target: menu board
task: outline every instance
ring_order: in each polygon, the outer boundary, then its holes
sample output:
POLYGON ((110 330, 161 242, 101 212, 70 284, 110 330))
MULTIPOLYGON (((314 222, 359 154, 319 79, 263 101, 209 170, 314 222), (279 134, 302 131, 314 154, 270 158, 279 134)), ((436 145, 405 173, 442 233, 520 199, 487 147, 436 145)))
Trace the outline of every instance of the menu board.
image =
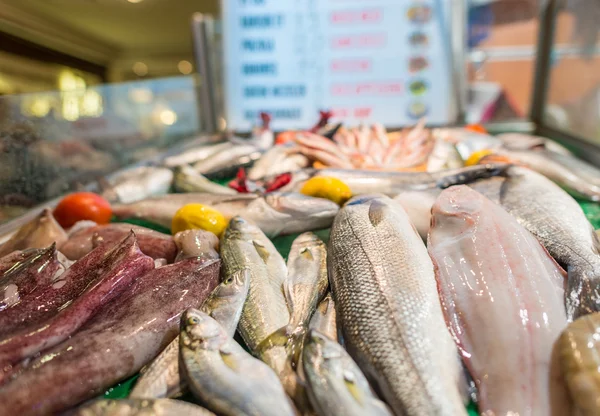
POLYGON ((430 124, 443 124, 451 122, 455 116, 451 78, 450 42, 447 22, 451 0, 222 0, 225 110, 228 128, 247 131, 258 122, 260 111, 268 112, 273 117, 273 129, 307 128, 318 121, 318 110, 332 110, 336 119, 342 119, 351 124, 377 121, 389 126, 411 125, 424 116, 430 124))

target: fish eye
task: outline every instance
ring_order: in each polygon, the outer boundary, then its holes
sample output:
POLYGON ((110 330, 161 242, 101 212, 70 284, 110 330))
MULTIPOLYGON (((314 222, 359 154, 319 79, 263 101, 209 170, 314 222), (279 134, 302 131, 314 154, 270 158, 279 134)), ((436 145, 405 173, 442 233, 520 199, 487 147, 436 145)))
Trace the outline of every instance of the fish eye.
POLYGON ((227 277, 224 282, 225 284, 229 284, 233 283, 233 279, 234 281, 233 277, 229 276, 231 277, 227 277))
POLYGON ((188 318, 188 323, 191 325, 196 325, 200 323, 200 321, 197 317, 193 316, 188 318))

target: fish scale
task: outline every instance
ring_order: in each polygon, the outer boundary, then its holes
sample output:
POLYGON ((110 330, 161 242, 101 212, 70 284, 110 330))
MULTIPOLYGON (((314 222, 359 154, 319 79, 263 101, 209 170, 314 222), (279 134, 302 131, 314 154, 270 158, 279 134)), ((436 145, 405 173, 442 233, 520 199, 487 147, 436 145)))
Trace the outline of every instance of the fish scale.
POLYGON ((462 415, 466 414, 457 386, 460 379, 460 370, 457 352, 445 325, 437 293, 432 263, 420 238, 415 232, 402 208, 388 198, 382 196, 353 204, 351 201, 336 217, 331 233, 328 261, 330 280, 338 314, 343 330, 344 341, 348 351, 391 407, 395 414, 420 415, 428 414, 447 415, 462 415))

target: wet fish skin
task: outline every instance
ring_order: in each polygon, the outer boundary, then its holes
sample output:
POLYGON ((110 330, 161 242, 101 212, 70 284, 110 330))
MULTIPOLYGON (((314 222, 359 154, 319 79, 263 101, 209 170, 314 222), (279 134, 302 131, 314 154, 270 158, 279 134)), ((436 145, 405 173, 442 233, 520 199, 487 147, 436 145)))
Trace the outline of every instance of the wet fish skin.
POLYGON ((449 415, 467 415, 458 387, 463 380, 457 351, 445 324, 436 288, 433 266, 425 247, 400 205, 385 196, 350 201, 341 209, 332 226, 328 249, 329 278, 345 345, 349 353, 395 414, 418 415, 426 414, 449 415))
POLYGON ((437 188, 419 191, 406 191, 399 194, 393 199, 400 203, 409 217, 422 239, 426 241, 430 227, 431 217, 431 208, 442 189, 437 188))
MULTIPOLYGON (((187 385, 180 375, 179 342, 179 337, 176 337, 150 365, 139 378, 129 397, 148 398, 176 397, 187 390, 187 385)), ((202 305, 201 311, 217 321, 224 329, 229 337, 233 339, 241 314, 243 305, 248 293, 250 276, 246 269, 226 277, 208 297, 202 305)))
POLYGON ((44 209, 37 217, 30 222, 24 225, 8 240, 4 244, 0 245, 0 257, 7 255, 14 251, 32 248, 42 248, 50 246, 52 243, 56 243, 58 247, 67 240, 67 236, 63 228, 55 220, 50 209, 44 209))
POLYGON ((220 258, 218 251, 219 243, 218 237, 214 233, 199 229, 194 229, 190 230, 185 230, 178 233, 173 238, 178 249, 178 253, 175 261, 179 261, 186 258, 195 257, 203 258, 207 260, 220 258))
POLYGON ((157 399, 153 400, 143 399, 132 399, 112 400, 100 399, 67 413, 68 416, 215 416, 214 413, 199 406, 181 401, 166 399, 157 399))
POLYGON ((564 272, 535 238, 506 211, 469 187, 457 186, 442 192, 432 209, 433 219, 428 244, 429 252, 436 268, 436 277, 446 321, 479 390, 478 405, 482 414, 558 415, 571 414, 564 387, 558 378, 551 376, 552 346, 567 323, 563 301, 565 282, 564 272))
POLYGON ((64 267, 59 261, 57 255, 56 245, 52 244, 51 246, 45 249, 38 249, 30 250, 26 256, 0 275, 0 311, 4 310, 11 307, 38 287, 44 287, 50 285, 56 276, 64 272, 64 267))
POLYGON ((170 189, 173 181, 173 172, 168 168, 152 166, 141 166, 121 173, 117 177, 110 179, 109 186, 101 195, 112 202, 118 201, 122 203, 129 203, 141 200, 151 196, 167 194, 170 189))
POLYGON ((577 202, 568 194, 546 177, 529 169, 520 167, 511 167, 504 178, 495 178, 474 183, 471 187, 495 202, 499 203, 529 231, 534 234, 551 255, 568 273, 568 285, 565 296, 569 321, 582 315, 600 310, 600 257, 598 253, 599 242, 594 230, 577 202))
POLYGON ((221 415, 228 416, 246 415, 251 416, 294 415, 294 412, 278 378, 271 368, 260 360, 253 357, 234 341, 216 321, 200 311, 189 309, 181 318, 180 347, 183 372, 193 394, 211 409, 221 415))
POLYGON ((391 416, 392 414, 385 404, 378 399, 371 391, 368 381, 357 365, 343 348, 335 341, 312 329, 307 335, 303 351, 303 360, 304 372, 309 386, 308 391, 313 407, 319 416, 326 416, 337 414, 360 416, 365 415, 384 415, 391 416))
POLYGON ((172 194, 131 204, 113 206, 113 214, 120 218, 142 218, 157 224, 170 228, 173 217, 178 209, 189 203, 201 203, 212 207, 221 212, 226 219, 230 219, 238 215, 242 216, 248 221, 254 222, 269 236, 301 232, 328 227, 339 209, 335 203, 326 199, 309 197, 298 193, 284 193, 274 192, 265 195, 249 194, 225 195, 200 193, 172 194))
POLYGON ((175 173, 174 185, 177 191, 182 192, 196 192, 234 195, 238 193, 234 189, 214 183, 188 165, 183 165, 178 168, 175 173))
POLYGON ((124 240, 113 248, 96 266, 96 270, 86 271, 91 278, 87 280, 87 284, 77 292, 73 292, 73 297, 59 306, 57 314, 44 321, 33 323, 22 330, 14 333, 0 341, 0 362, 5 366, 34 355, 61 342, 71 335, 96 313, 103 305, 115 299, 138 278, 154 268, 154 260, 140 252, 135 236, 132 231, 124 240))
POLYGON ((336 322, 336 313, 335 304, 331 293, 330 291, 319 304, 310 321, 309 329, 313 329, 335 341, 338 341, 338 330, 336 322))
POLYGON ((82 229, 70 235, 68 240, 60 247, 61 252, 71 260, 78 260, 99 245, 103 243, 110 243, 115 244, 127 236, 133 230, 135 233, 141 251, 154 259, 165 258, 168 263, 172 263, 177 253, 177 248, 175 243, 170 235, 161 233, 145 227, 123 223, 110 223, 112 224, 99 225, 82 229))
POLYGON ((3 399, 0 403, 0 414, 19 414, 23 416, 38 416, 54 414, 67 409, 83 401, 97 396, 116 383, 133 375, 153 358, 177 335, 179 319, 183 311, 202 302, 217 285, 220 265, 218 261, 208 263, 195 259, 188 259, 183 261, 156 269, 137 279, 128 292, 115 301, 108 304, 70 339, 54 347, 27 364, 20 375, 0 389, 3 399))
POLYGON ((292 244, 287 263, 288 275, 284 285, 284 292, 290 313, 289 334, 299 330, 305 331, 313 314, 319 303, 325 296, 329 284, 327 274, 327 251, 326 246, 320 238, 311 232, 306 232, 297 237, 292 244))

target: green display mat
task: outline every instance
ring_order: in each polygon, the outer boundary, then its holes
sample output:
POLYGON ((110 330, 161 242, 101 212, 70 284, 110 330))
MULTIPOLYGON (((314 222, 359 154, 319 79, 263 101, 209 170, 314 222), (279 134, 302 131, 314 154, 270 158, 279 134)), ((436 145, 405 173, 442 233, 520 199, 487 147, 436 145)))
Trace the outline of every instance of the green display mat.
MULTIPOLYGON (((113 399, 126 398, 131 390, 137 378, 137 375, 124 381, 109 389, 105 392, 104 397, 113 399)), ((578 201, 588 219, 596 230, 600 228, 600 204, 586 201, 578 201)), ((275 246, 282 256, 287 259, 293 240, 298 236, 297 235, 280 236, 272 239, 275 246)), ((168 229, 142 220, 134 219, 124 221, 124 222, 147 227, 165 233, 171 233, 168 229)), ((329 238, 329 229, 315 232, 323 241, 327 242, 329 238)), ((467 409, 470 416, 478 416, 477 406, 474 403, 470 403, 467 409)), ((228 181, 220 181, 224 185, 228 181)))

